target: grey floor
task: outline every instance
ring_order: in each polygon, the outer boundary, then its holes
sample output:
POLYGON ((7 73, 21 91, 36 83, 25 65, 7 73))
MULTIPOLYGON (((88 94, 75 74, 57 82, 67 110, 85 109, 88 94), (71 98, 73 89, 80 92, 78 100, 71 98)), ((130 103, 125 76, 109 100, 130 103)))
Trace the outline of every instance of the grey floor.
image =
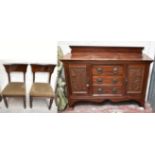
POLYGON ((3 99, 0 103, 0 113, 55 113, 57 112, 57 108, 55 104, 55 102, 54 100, 52 106, 50 110, 48 109, 49 101, 48 99, 34 99, 33 103, 33 107, 32 109, 30 108, 28 98, 27 101, 26 105, 27 105, 26 109, 24 109, 23 104, 23 100, 19 98, 10 98, 9 97, 8 102, 9 107, 7 108, 6 109, 3 99))

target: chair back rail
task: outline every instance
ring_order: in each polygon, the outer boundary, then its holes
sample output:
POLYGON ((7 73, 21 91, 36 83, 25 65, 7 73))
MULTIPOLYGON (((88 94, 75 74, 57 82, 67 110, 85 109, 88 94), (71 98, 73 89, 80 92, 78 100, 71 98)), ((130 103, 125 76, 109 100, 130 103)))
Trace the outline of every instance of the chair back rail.
POLYGON ((8 77, 9 84, 11 81, 11 74, 9 73, 14 72, 22 72, 23 74, 23 79, 25 84, 26 78, 26 76, 25 76, 27 69, 28 64, 3 64, 4 67, 7 73, 8 77))
POLYGON ((54 64, 30 64, 32 70, 33 76, 33 82, 35 82, 35 79, 36 75, 34 75, 38 72, 44 72, 49 73, 49 77, 48 81, 50 84, 51 80, 51 76, 53 72, 56 65, 54 64))

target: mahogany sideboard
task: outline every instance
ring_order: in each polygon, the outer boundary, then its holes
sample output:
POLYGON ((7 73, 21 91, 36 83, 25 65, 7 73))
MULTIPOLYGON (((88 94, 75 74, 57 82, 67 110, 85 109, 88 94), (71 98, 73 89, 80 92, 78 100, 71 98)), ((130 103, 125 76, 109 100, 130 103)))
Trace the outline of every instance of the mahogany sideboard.
POLYGON ((73 107, 75 103, 80 102, 102 103, 103 102, 109 100, 115 103, 122 101, 131 101, 129 100, 135 101, 141 106, 145 107, 145 98, 149 69, 150 63, 153 61, 147 55, 143 54, 143 47, 110 47, 80 46, 70 46, 71 52, 64 56, 61 60, 64 64, 65 76, 67 86, 67 90, 69 107, 73 107))

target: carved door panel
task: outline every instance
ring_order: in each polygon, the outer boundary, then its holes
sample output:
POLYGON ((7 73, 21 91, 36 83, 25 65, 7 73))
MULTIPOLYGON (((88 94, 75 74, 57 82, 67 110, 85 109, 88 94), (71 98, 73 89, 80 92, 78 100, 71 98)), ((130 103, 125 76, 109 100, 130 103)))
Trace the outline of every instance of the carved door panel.
POLYGON ((70 80, 71 90, 72 94, 87 95, 88 93, 88 89, 89 85, 87 75, 87 65, 85 64, 69 64, 69 68, 70 80))
POLYGON ((128 65, 127 72, 127 94, 141 94, 143 90, 144 77, 145 71, 145 65, 141 64, 135 64, 131 65, 128 65))

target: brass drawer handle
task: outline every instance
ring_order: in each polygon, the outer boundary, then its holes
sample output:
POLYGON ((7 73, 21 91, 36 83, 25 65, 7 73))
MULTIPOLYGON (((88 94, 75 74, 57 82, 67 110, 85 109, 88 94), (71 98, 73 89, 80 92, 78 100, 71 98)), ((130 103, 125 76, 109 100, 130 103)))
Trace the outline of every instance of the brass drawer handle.
POLYGON ((97 91, 99 93, 103 93, 103 88, 98 88, 97 91))
POLYGON ((113 73, 116 74, 118 71, 118 67, 114 67, 113 69, 113 73))
POLYGON ((117 91, 118 93, 117 88, 113 88, 112 91, 113 94, 117 93, 117 91))
POLYGON ((112 83, 115 84, 119 81, 116 79, 112 79, 112 83))
POLYGON ((98 83, 102 83, 103 81, 103 79, 101 78, 97 78, 96 81, 98 83))
POLYGON ((100 74, 103 73, 103 68, 97 68, 96 70, 98 71, 96 72, 100 74))
POLYGON ((88 84, 86 84, 87 89, 90 85, 88 84))

